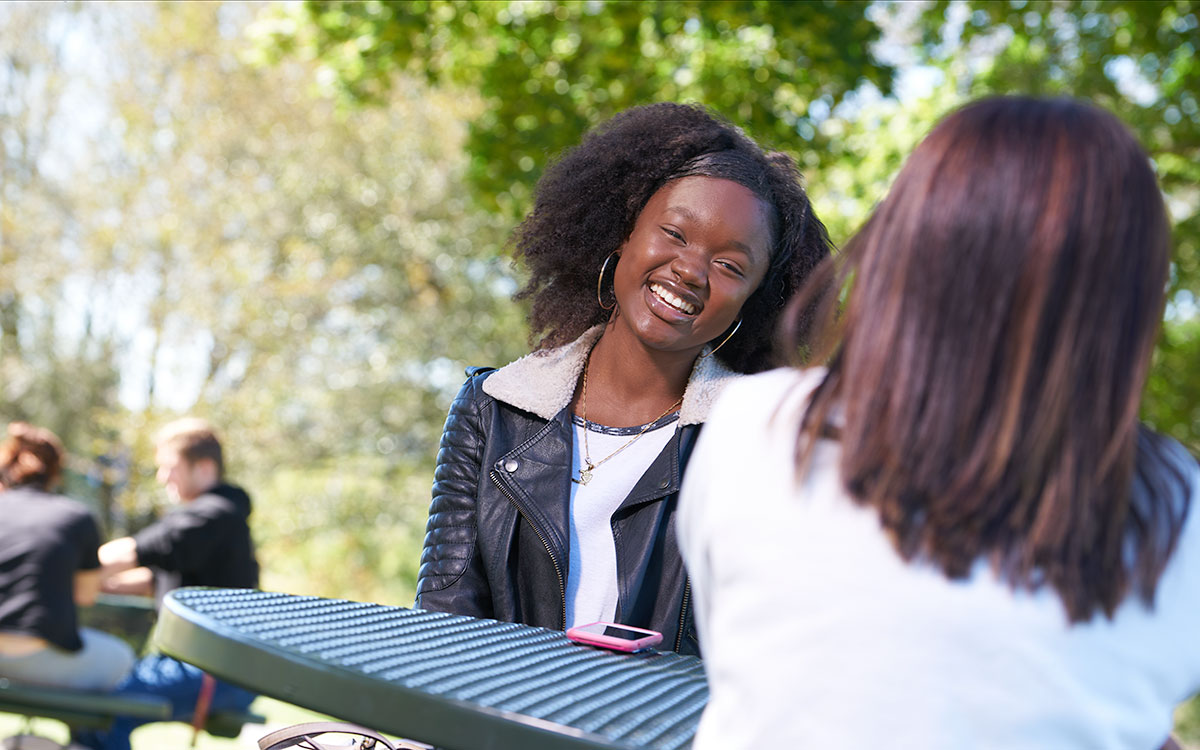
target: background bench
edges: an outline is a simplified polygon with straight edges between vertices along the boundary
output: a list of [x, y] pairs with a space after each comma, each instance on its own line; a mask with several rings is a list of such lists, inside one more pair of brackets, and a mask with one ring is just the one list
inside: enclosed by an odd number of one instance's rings
[[[152, 721], [171, 721], [171, 708], [167, 699], [154, 696], [115, 696], [96, 692], [13, 684], [7, 679], [0, 676], [0, 711], [30, 718], [45, 718], [60, 721], [73, 728], [108, 729], [117, 716], [132, 716]], [[153, 626], [155, 615], [152, 601], [142, 597], [100, 595], [95, 606], [80, 610], [82, 624], [120, 636], [139, 653], [143, 650]], [[208, 716], [203, 729], [210, 734], [221, 737], [237, 737], [245, 723], [265, 723], [265, 717], [252, 712], [213, 711]]]

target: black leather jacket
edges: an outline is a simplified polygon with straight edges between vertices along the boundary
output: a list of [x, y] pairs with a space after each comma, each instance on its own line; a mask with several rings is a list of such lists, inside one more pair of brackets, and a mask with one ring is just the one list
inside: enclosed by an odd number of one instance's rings
[[[528, 357], [504, 369], [518, 368], [508, 379], [515, 393], [528, 382], [528, 389], [554, 392], [554, 398], [533, 399], [542, 416], [485, 392], [484, 383], [505, 371], [473, 370], [451, 406], [438, 455], [433, 495], [418, 580], [417, 607], [562, 629], [565, 621], [565, 585], [569, 561], [569, 507], [573, 436], [569, 404], [582, 363], [599, 330], [548, 356], [551, 377], [519, 367]], [[662, 648], [694, 654], [699, 652], [691, 611], [690, 590], [676, 540], [675, 517], [681, 475], [701, 426], [696, 417], [707, 415], [707, 406], [731, 373], [714, 362], [694, 371], [681, 414], [681, 426], [612, 517], [619, 592], [617, 621], [663, 632]], [[704, 386], [692, 387], [699, 377]]]

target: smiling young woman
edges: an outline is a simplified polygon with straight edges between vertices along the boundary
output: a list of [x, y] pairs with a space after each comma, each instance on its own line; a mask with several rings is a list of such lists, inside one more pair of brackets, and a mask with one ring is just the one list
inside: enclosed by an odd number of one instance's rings
[[664, 648], [696, 653], [687, 579], [675, 542], [674, 517], [680, 478], [713, 398], [737, 374], [759, 372], [771, 364], [772, 332], [788, 297], [831, 251], [824, 229], [811, 208], [790, 158], [765, 152], [737, 129], [698, 107], [659, 103], [629, 110], [603, 124], [547, 171], [537, 189], [534, 208], [513, 237], [516, 255], [529, 269], [531, 279], [517, 297], [532, 299], [530, 325], [537, 342], [534, 353], [498, 370], [474, 370], [452, 405], [442, 439], [418, 586], [417, 606], [561, 629], [599, 619], [662, 631]]

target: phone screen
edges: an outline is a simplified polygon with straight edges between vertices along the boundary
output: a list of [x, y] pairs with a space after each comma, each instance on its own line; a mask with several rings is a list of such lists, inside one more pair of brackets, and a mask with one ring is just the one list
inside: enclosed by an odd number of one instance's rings
[[609, 626], [605, 628], [603, 635], [620, 638], [627, 640], [637, 640], [646, 637], [647, 634], [616, 627]]
[[589, 632], [632, 641], [647, 637], [647, 633], [628, 629], [617, 626], [596, 623], [589, 626], [578, 628], [585, 632]]

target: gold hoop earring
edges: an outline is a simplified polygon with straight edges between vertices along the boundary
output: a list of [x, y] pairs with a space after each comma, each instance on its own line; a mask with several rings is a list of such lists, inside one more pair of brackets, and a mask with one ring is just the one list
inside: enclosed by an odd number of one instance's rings
[[603, 305], [602, 288], [602, 283], [609, 261], [615, 256], [619, 258], [618, 251], [613, 251], [605, 259], [600, 270], [597, 283], [597, 299], [600, 307], [604, 310], [612, 310], [616, 305], [615, 299], [611, 305], [607, 306]]
[[701, 359], [709, 357], [715, 354], [717, 350], [718, 350], [733, 337], [739, 329], [742, 321], [739, 317], [732, 331], [715, 347], [706, 354], [701, 355]]

